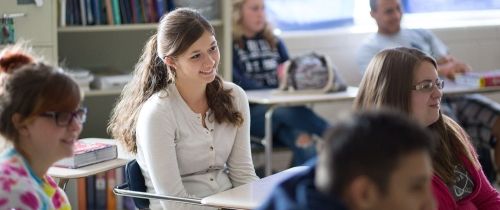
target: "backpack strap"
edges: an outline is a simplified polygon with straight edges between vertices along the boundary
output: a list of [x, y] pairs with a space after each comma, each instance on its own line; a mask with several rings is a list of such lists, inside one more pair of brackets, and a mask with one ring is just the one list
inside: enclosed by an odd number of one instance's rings
[[290, 60], [288, 60], [284, 62], [280, 68], [282, 68], [283, 74], [280, 79], [278, 76], [279, 82], [279, 90], [285, 91], [286, 90], [287, 90], [289, 83], [288, 85], [289, 69], [292, 61]]
[[331, 91], [334, 87], [335, 75], [336, 77], [335, 73], [331, 59], [327, 56], [322, 54], [318, 54], [314, 52], [313, 54], [316, 56], [320, 57], [320, 59], [324, 62], [325, 66], [326, 69], [327, 67], [328, 72], [328, 80], [327, 85], [323, 88], [323, 92], [327, 92]]

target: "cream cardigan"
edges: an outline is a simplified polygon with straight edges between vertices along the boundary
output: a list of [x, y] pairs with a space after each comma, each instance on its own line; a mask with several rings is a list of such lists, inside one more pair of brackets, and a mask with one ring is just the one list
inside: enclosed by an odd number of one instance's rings
[[[195, 113], [189, 108], [174, 85], [170, 85], [167, 92], [158, 93], [149, 98], [144, 104], [139, 114], [136, 133], [138, 153], [137, 160], [144, 175], [148, 192], [166, 195], [194, 198], [200, 198], [217, 193], [258, 179], [255, 173], [251, 155], [250, 145], [249, 110], [248, 102], [245, 92], [238, 86], [232, 83], [224, 82], [224, 89], [232, 89], [233, 102], [237, 109], [244, 116], [244, 123], [239, 127], [225, 123], [221, 124], [214, 122], [210, 109], [207, 113], [206, 128], [202, 127], [201, 114]], [[205, 209], [201, 207], [173, 202], [161, 201], [161, 207], [159, 200], [151, 200], [151, 209]]]

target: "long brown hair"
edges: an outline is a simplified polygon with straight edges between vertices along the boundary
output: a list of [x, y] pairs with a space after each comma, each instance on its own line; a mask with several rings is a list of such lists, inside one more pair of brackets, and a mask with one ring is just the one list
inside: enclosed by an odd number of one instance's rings
[[37, 61], [27, 50], [17, 45], [6, 47], [0, 54], [0, 75], [1, 79], [0, 86], [0, 134], [16, 145], [19, 140], [19, 133], [12, 121], [14, 114], [19, 114], [21, 122], [27, 122], [42, 113], [48, 111], [74, 111], [79, 105], [82, 99], [80, 89], [77, 83], [60, 69]]
[[[215, 35], [214, 29], [207, 20], [194, 10], [186, 8], [179, 8], [163, 16], [157, 29], [157, 33], [152, 36], [143, 49], [143, 53], [135, 67], [133, 78], [125, 87], [116, 106], [113, 111], [108, 128], [108, 130], [114, 138], [123, 143], [128, 151], [133, 153], [137, 153], [136, 138], [136, 126], [138, 115], [142, 106], [147, 99], [157, 92], [166, 90], [168, 86], [173, 84], [175, 80], [175, 74], [172, 68], [165, 64], [162, 58], [169, 56], [175, 57], [183, 53], [207, 31], [213, 35]], [[242, 114], [238, 112], [232, 102], [231, 89], [224, 89], [222, 79], [217, 75], [214, 80], [207, 85], [206, 93], [208, 106], [213, 112], [215, 121], [219, 123], [226, 122], [238, 126], [242, 124], [243, 120]]]
[[[243, 47], [244, 43], [243, 42], [244, 35], [244, 31], [242, 23], [243, 19], [242, 10], [243, 5], [245, 4], [246, 0], [232, 0], [233, 9], [232, 10], [232, 25], [233, 43], [238, 45], [239, 47]], [[273, 29], [271, 25], [267, 20], [264, 29], [260, 32], [266, 41], [268, 42], [272, 49], [275, 49], [277, 44], [278, 40], [274, 34]]]
[[[367, 70], [361, 82], [358, 94], [354, 102], [354, 109], [358, 110], [369, 109], [378, 109], [382, 107], [387, 107], [401, 111], [406, 114], [410, 114], [410, 105], [411, 95], [414, 73], [420, 64], [425, 61], [433, 64], [437, 70], [437, 63], [433, 58], [416, 49], [400, 47], [401, 48], [387, 49], [382, 51], [375, 55], [368, 65]], [[450, 184], [454, 182], [454, 166], [461, 162], [460, 157], [464, 154], [476, 167], [480, 167], [474, 150], [473, 150], [468, 137], [463, 129], [455, 122], [450, 118], [440, 113], [438, 120], [434, 123], [427, 127], [438, 135], [437, 153], [433, 155], [433, 163], [436, 173], [443, 179], [445, 183]]]

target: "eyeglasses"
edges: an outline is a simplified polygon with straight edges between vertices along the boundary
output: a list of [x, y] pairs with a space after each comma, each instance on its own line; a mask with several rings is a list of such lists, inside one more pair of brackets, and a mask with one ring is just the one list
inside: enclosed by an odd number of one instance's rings
[[435, 86], [439, 89], [443, 89], [444, 87], [444, 80], [438, 79], [437, 79], [433, 82], [434, 81], [424, 81], [416, 85], [414, 85], [412, 90], [414, 90], [426, 92], [431, 92]]
[[73, 120], [73, 119], [77, 120], [78, 123], [83, 124], [86, 120], [87, 109], [83, 107], [73, 112], [45, 112], [40, 114], [40, 116], [53, 118], [58, 126], [65, 127], [69, 125]]

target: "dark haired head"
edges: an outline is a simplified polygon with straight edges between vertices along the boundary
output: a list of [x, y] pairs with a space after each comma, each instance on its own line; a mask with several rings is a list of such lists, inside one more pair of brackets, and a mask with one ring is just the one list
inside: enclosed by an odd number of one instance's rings
[[431, 134], [418, 124], [412, 122], [403, 115], [390, 112], [363, 112], [354, 115], [351, 119], [340, 123], [326, 132], [324, 145], [320, 150], [320, 158], [318, 164], [318, 170], [316, 182], [319, 189], [327, 194], [336, 195], [341, 195], [356, 177], [364, 176], [376, 183], [381, 192], [385, 193], [391, 174], [398, 166], [399, 162], [404, 156], [414, 152], [422, 151], [428, 152], [430, 156], [434, 146], [434, 138]]
[[13, 114], [19, 114], [21, 121], [29, 121], [34, 117], [44, 112], [51, 111], [55, 111], [68, 112], [73, 111], [79, 106], [81, 99], [81, 93], [77, 83], [59, 69], [46, 64], [34, 61], [35, 59], [28, 53], [15, 46], [4, 49], [0, 55], [0, 69], [3, 69], [0, 73], [1, 80], [0, 89], [0, 134], [16, 144], [19, 134], [12, 121]]

